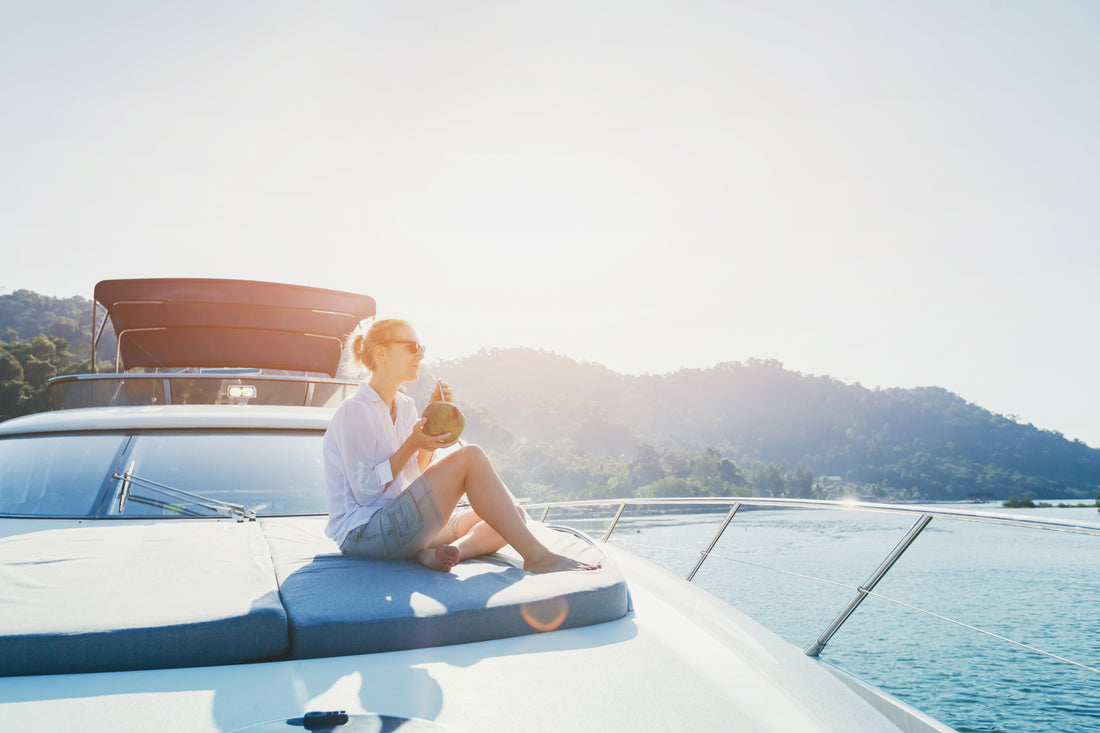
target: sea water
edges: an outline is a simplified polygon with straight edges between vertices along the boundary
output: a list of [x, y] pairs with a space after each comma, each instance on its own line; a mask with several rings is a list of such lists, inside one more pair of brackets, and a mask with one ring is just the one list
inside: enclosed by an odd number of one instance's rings
[[[935, 518], [826, 646], [820, 656], [961, 731], [1079, 731], [1100, 729], [1100, 536]], [[696, 584], [742, 611], [801, 649], [811, 646], [916, 521], [917, 516], [824, 509], [741, 509], [694, 578]], [[685, 577], [723, 520], [724, 513], [631, 516], [628, 509], [609, 541]], [[990, 505], [976, 509], [995, 513], [1097, 523], [1100, 518], [1095, 508], [1009, 510]], [[601, 537], [599, 523], [580, 528]], [[974, 505], [938, 506], [974, 511]]]

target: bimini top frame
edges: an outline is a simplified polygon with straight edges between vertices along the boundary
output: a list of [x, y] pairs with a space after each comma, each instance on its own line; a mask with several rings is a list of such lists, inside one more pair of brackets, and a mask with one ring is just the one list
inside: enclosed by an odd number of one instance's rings
[[[97, 318], [96, 305], [104, 305], [117, 337], [116, 370], [125, 371], [135, 368], [250, 368], [337, 375], [343, 339], [362, 321], [376, 314], [375, 300], [368, 296], [320, 288], [244, 280], [156, 278], [100, 281], [96, 286], [93, 308], [93, 325]], [[101, 325], [93, 340], [93, 354], [102, 331]]]

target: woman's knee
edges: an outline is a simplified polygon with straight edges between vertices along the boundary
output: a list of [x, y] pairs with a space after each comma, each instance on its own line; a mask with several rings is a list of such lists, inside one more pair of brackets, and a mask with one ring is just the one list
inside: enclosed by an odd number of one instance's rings
[[486, 464], [490, 462], [488, 456], [482, 448], [475, 444], [463, 444], [455, 454], [461, 458], [467, 465]]
[[487, 456], [485, 452], [479, 445], [471, 443], [465, 443], [458, 449], [457, 453], [469, 456], [474, 455], [483, 457]]

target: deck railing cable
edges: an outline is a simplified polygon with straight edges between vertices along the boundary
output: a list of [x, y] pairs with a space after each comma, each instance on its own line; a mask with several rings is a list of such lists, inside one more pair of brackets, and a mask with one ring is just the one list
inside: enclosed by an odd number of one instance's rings
[[929, 616], [961, 627], [1018, 647], [1080, 668], [1100, 675], [1100, 669], [1039, 648], [952, 618], [876, 593], [868, 591], [867, 595]]
[[[758, 569], [843, 588], [852, 591], [856, 591], [858, 587], [848, 583], [844, 583], [759, 563], [749, 561], [710, 551], [707, 556], [741, 565]], [[628, 548], [636, 548], [694, 554], [699, 551], [683, 548], [679, 548], [663, 545], [619, 539], [616, 545]]]
[[[845, 588], [854, 592], [854, 596], [805, 654], [817, 657], [829, 640], [847, 620], [866, 597], [872, 596], [878, 599], [955, 625], [1031, 652], [1099, 674], [1100, 668], [1095, 667], [941, 614], [874, 592], [874, 587], [888, 572], [926, 526], [937, 516], [961, 520], [1030, 527], [1056, 531], [1100, 535], [1100, 525], [949, 510], [821, 501], [738, 497], [730, 500], [604, 500], [530, 505], [544, 507], [541, 521], [546, 521], [552, 508], [616, 508], [615, 513], [603, 537], [604, 542], [608, 541], [629, 505], [730, 506], [727, 515], [705, 549], [699, 551], [620, 539], [618, 545], [673, 552], [699, 554], [698, 559], [685, 578], [691, 581], [705, 560], [710, 557], [816, 582]], [[743, 505], [777, 507], [828, 508], [861, 511], [918, 514], [919, 518], [863, 585], [855, 586], [801, 573], [751, 562], [712, 551], [738, 511]]]
[[[862, 592], [866, 595], [958, 626], [1038, 654], [1073, 665], [1094, 673], [1100, 674], [1100, 669], [990, 631], [873, 591], [861, 590], [861, 587], [804, 573], [753, 562], [720, 553], [708, 552], [706, 556], [744, 566], [857, 592]], [[633, 548], [692, 554], [697, 554], [696, 550], [665, 545], [620, 539], [616, 545], [629, 549]]]

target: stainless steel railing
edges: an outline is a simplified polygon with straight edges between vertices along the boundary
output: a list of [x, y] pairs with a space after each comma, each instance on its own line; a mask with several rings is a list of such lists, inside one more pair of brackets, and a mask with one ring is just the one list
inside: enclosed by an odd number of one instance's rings
[[336, 407], [358, 389], [358, 381], [311, 376], [263, 374], [248, 370], [215, 370], [207, 372], [196, 371], [62, 375], [49, 380], [48, 385], [53, 410], [109, 406], [211, 404], [238, 406], [253, 404], [292, 406]]
[[[529, 510], [542, 509], [541, 520], [545, 522], [553, 509], [615, 509], [615, 513], [602, 539], [608, 541], [629, 506], [695, 508], [699, 510], [729, 508], [725, 518], [685, 578], [691, 581], [743, 506], [782, 508], [824, 508], [850, 511], [898, 514], [916, 516], [915, 522], [871, 574], [864, 583], [855, 588], [855, 594], [804, 653], [817, 658], [835, 634], [858, 608], [917, 538], [934, 519], [940, 518], [1090, 535], [1100, 535], [1100, 523], [1077, 522], [923, 506], [909, 506], [817, 500], [757, 497], [695, 499], [630, 499], [575, 501], [527, 504]], [[914, 609], [1046, 656], [1100, 674], [1100, 669], [1037, 648], [918, 608]]]

